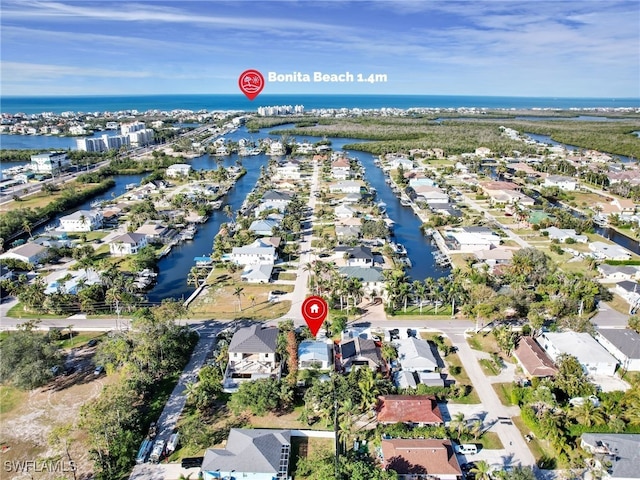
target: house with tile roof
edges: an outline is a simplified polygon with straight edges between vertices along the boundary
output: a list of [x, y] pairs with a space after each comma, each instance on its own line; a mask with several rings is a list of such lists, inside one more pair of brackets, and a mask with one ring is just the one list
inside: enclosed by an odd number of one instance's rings
[[387, 424], [403, 423], [416, 426], [437, 425], [444, 425], [444, 420], [434, 395], [387, 395], [378, 397], [378, 403], [376, 409], [378, 423]]
[[460, 480], [462, 476], [462, 471], [450, 439], [383, 439], [381, 446], [384, 469], [391, 469], [398, 473], [400, 480], [413, 480], [430, 478], [444, 480]]
[[519, 364], [522, 368], [525, 374], [529, 377], [536, 377], [540, 378], [556, 376], [557, 370], [553, 361], [533, 338], [528, 336], [522, 336], [519, 340], [516, 348], [513, 353]]
[[225, 448], [207, 449], [205, 453], [201, 468], [204, 480], [225, 479], [280, 480], [288, 480], [291, 446], [291, 430], [255, 429], [244, 429], [232, 428], [229, 433]]

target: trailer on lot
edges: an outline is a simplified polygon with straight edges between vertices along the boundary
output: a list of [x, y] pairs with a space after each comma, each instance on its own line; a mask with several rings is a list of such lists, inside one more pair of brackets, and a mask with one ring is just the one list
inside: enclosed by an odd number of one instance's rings
[[150, 456], [149, 460], [153, 463], [157, 463], [161, 460], [164, 453], [165, 444], [165, 440], [156, 440], [153, 446], [153, 449]]
[[153, 445], [153, 441], [146, 437], [143, 441], [136, 457], [136, 464], [140, 464], [145, 463], [148, 456], [151, 450]]

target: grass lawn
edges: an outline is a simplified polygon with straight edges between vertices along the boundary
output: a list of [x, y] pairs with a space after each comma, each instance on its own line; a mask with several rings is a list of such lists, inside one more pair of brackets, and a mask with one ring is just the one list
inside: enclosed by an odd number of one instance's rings
[[[91, 242], [105, 237], [111, 232], [100, 230], [95, 230], [88, 232], [84, 232], [84, 236], [86, 236], [86, 241]], [[71, 240], [78, 240], [83, 237], [83, 233], [69, 233], [67, 237]]]
[[471, 348], [476, 350], [483, 351], [489, 353], [497, 353], [500, 351], [494, 336], [490, 333], [484, 332], [480, 332], [467, 338], [467, 340]]
[[27, 399], [28, 392], [20, 390], [16, 388], [9, 386], [2, 385], [0, 388], [0, 415], [4, 415], [11, 411], [18, 405], [25, 403]]
[[629, 315], [629, 304], [619, 295], [614, 293], [611, 301], [606, 302], [610, 307], [619, 312], [625, 315]]
[[64, 190], [68, 188], [76, 194], [95, 187], [96, 184], [79, 183], [74, 181], [64, 183], [58, 191], [50, 193], [42, 192], [24, 197], [25, 198], [17, 202], [15, 201], [11, 201], [0, 207], [0, 213], [2, 213], [20, 208], [41, 208], [59, 199], [63, 196]]
[[476, 442], [481, 444], [483, 449], [494, 450], [499, 450], [504, 448], [504, 446], [500, 440], [498, 434], [494, 432], [486, 432], [479, 438], [480, 439]]
[[422, 316], [427, 317], [435, 317], [433, 316], [443, 317], [443, 319], [451, 319], [451, 306], [441, 306], [437, 308], [437, 310], [435, 306], [422, 306], [422, 314], [420, 311], [420, 307], [416, 306], [407, 306], [406, 312], [402, 309], [395, 311], [392, 316], [408, 316], [415, 317], [416, 319]]
[[275, 281], [295, 281], [297, 277], [297, 274], [293, 273], [279, 272], [281, 273], [277, 273], [273, 276], [275, 277]]
[[[268, 293], [275, 289], [287, 292], [293, 291], [293, 285], [252, 284], [240, 282], [240, 272], [230, 273], [226, 270], [220, 269], [214, 269], [207, 280], [209, 285], [192, 303], [189, 307], [189, 312], [194, 316], [227, 318], [268, 319], [277, 318], [287, 313], [290, 307], [290, 301], [268, 302]], [[240, 299], [234, 294], [236, 286], [242, 288]]]
[[503, 405], [508, 406], [512, 406], [513, 404], [511, 401], [511, 393], [513, 389], [513, 383], [494, 383], [492, 385], [498, 397]]
[[93, 338], [104, 336], [104, 332], [98, 332], [74, 331], [71, 339], [68, 338], [68, 330], [65, 329], [62, 334], [63, 339], [60, 343], [60, 348], [64, 349], [68, 349], [77, 347], [86, 343]]
[[[555, 452], [549, 447], [543, 443], [544, 441], [535, 437], [527, 444], [537, 463], [542, 457], [556, 458]], [[515, 426], [519, 429], [520, 433], [524, 436], [530, 433], [530, 429], [525, 425], [520, 416], [511, 418]], [[558, 465], [559, 469], [562, 465]]]
[[489, 376], [496, 376], [500, 374], [500, 370], [492, 359], [480, 359], [479, 362], [484, 373]]
[[297, 459], [301, 458], [306, 458], [320, 451], [334, 451], [334, 442], [332, 439], [322, 438], [296, 437], [292, 437], [291, 441], [292, 445], [292, 470], [294, 479], [301, 479], [306, 478], [295, 475]]

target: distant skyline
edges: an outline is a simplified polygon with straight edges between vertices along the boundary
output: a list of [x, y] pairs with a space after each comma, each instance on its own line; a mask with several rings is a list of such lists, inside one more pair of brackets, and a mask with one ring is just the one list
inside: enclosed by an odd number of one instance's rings
[[118, 2], [1, 0], [0, 9], [0, 94], [4, 96], [179, 94], [203, 93], [237, 94], [239, 73], [256, 68], [267, 78], [269, 72], [280, 74], [327, 74], [378, 75], [379, 83], [339, 82], [266, 82], [263, 94], [392, 94], [623, 98], [640, 98], [640, 3], [636, 1], [584, 1], [520, 2], [516, 1], [404, 0], [306, 2], [292, 0], [234, 1], [146, 1]]

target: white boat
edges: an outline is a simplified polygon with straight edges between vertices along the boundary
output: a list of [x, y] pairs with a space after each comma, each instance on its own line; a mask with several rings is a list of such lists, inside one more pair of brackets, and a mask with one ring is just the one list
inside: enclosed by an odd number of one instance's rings
[[126, 184], [125, 188], [127, 189], [125, 190], [131, 190], [137, 187], [137, 184], [135, 183], [129, 183], [131, 184]]
[[411, 202], [405, 199], [401, 199], [400, 202], [402, 206], [409, 207], [411, 206]]

